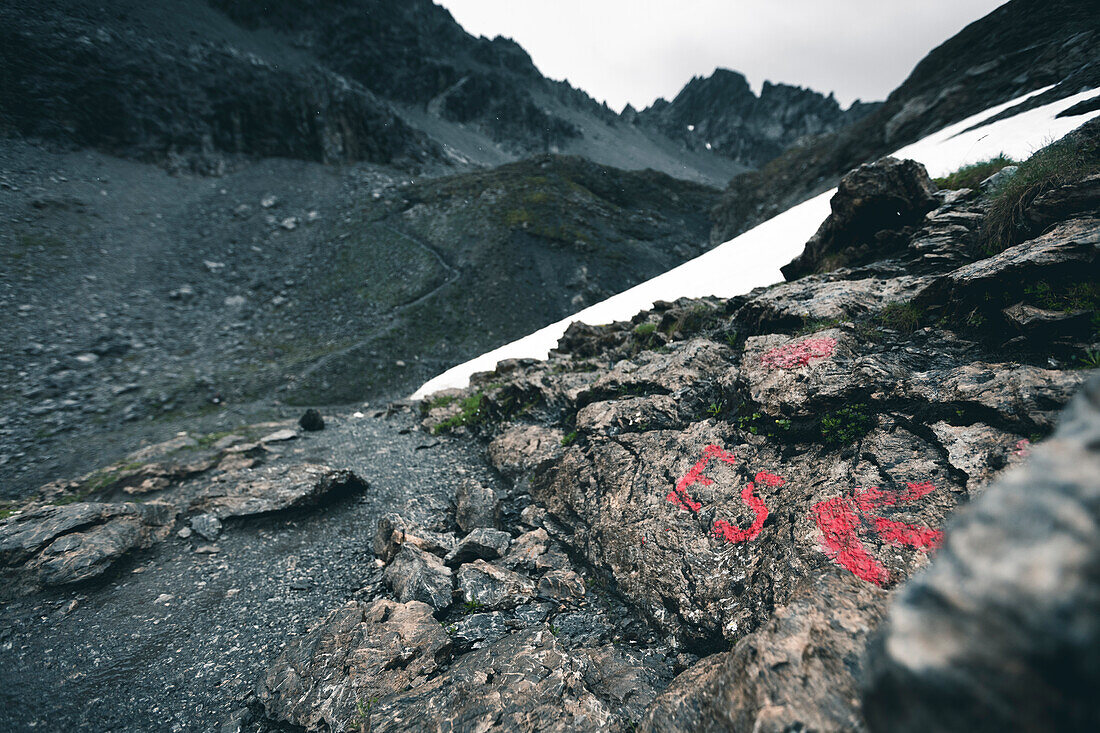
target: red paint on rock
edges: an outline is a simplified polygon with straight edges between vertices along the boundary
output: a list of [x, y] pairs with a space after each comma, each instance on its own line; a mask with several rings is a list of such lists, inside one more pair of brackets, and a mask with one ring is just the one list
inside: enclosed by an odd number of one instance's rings
[[[741, 492], [741, 498], [754, 513], [754, 520], [747, 529], [741, 529], [724, 520], [719, 520], [714, 523], [712, 532], [730, 543], [737, 543], [755, 539], [760, 533], [769, 513], [766, 505], [755, 493], [757, 483], [772, 487], [784, 485], [785, 481], [781, 476], [762, 471], [757, 473], [754, 482], [749, 482]], [[706, 487], [714, 481], [702, 474], [712, 457], [731, 465], [737, 462], [735, 455], [715, 445], [708, 445], [704, 450], [703, 457], [677, 483], [675, 489], [666, 496], [666, 500], [692, 512], [699, 512], [703, 503], [693, 500], [688, 491], [689, 487], [697, 483]]]
[[860, 519], [850, 507], [848, 500], [843, 497], [836, 497], [813, 505], [812, 510], [816, 523], [823, 536], [823, 542], [828, 552], [837, 563], [849, 570], [862, 580], [882, 585], [888, 580], [888, 571], [870, 556], [858, 538], [856, 533], [860, 525]]
[[761, 358], [761, 363], [771, 368], [793, 369], [798, 367], [805, 366], [815, 361], [830, 357], [834, 353], [837, 342], [835, 338], [827, 337], [805, 339], [799, 342], [788, 344], [770, 349]]
[[666, 500], [681, 507], [697, 513], [702, 507], [701, 503], [693, 500], [688, 492], [689, 487], [697, 483], [704, 486], [712, 484], [712, 480], [702, 475], [711, 458], [716, 458], [730, 465], [736, 464], [736, 456], [731, 452], [727, 452], [717, 445], [708, 445], [704, 450], [703, 457], [677, 483], [675, 488], [666, 496]]
[[862, 491], [855, 491], [851, 497], [839, 496], [815, 504], [812, 509], [817, 527], [822, 533], [823, 545], [836, 562], [863, 580], [883, 586], [889, 579], [888, 570], [872, 557], [858, 537], [864, 519], [868, 520], [874, 531], [886, 542], [900, 546], [907, 546], [924, 551], [936, 548], [942, 541], [943, 535], [941, 531], [909, 524], [873, 514], [877, 509], [919, 499], [934, 491], [934, 486], [928, 482], [907, 484], [909, 490], [905, 493], [887, 492], [875, 487]]

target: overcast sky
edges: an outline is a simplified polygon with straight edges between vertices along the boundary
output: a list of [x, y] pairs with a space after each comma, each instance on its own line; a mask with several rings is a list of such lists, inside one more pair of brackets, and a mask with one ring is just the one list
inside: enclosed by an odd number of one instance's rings
[[810, 87], [824, 93], [833, 91], [843, 106], [858, 98], [868, 101], [883, 99], [927, 52], [975, 20], [1002, 4], [1002, 0], [673, 0], [438, 0], [471, 35], [511, 37], [527, 50], [544, 76], [566, 80], [618, 111], [628, 102], [641, 109], [660, 96], [671, 99], [693, 75], [707, 75], [720, 66], [743, 72], [757, 93], [764, 79]]

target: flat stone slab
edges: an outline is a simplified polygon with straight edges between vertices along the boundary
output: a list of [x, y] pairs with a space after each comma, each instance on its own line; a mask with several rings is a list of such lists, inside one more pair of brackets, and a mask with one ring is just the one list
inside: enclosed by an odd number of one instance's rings
[[301, 464], [290, 466], [272, 466], [229, 473], [218, 477], [191, 502], [190, 510], [208, 513], [221, 520], [232, 517], [243, 517], [293, 509], [309, 508], [366, 489], [368, 484], [349, 470], [332, 468], [316, 464]]

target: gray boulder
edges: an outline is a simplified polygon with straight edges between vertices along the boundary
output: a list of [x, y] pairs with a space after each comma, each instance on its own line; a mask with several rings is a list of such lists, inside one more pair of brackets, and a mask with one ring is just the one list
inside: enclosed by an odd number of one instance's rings
[[455, 566], [478, 559], [495, 559], [503, 556], [507, 551], [511, 542], [511, 536], [506, 532], [489, 528], [480, 528], [473, 531], [461, 540], [455, 548], [446, 557], [446, 564]]
[[222, 528], [222, 522], [216, 517], [210, 514], [202, 514], [191, 518], [190, 523], [191, 529], [196, 533], [208, 541], [212, 541], [216, 540], [220, 533]]
[[1054, 435], [1033, 449], [1029, 462], [1003, 476], [950, 522], [944, 546], [930, 568], [898, 591], [881, 634], [870, 648], [870, 674], [864, 698], [865, 716], [874, 731], [1097, 730], [1100, 726], [1096, 692], [1100, 685], [1100, 463], [1100, 376], [1093, 378], [1071, 404]]
[[802, 254], [780, 269], [787, 280], [793, 280], [808, 274], [830, 270], [842, 265], [859, 265], [883, 258], [884, 254], [894, 249], [903, 250], [908, 243], [905, 229], [920, 224], [926, 213], [936, 208], [939, 202], [934, 195], [937, 190], [923, 165], [915, 161], [885, 157], [873, 163], [861, 165], [844, 176], [830, 202], [832, 213], [808, 242]]
[[419, 601], [427, 604], [438, 610], [443, 610], [451, 605], [454, 584], [450, 568], [446, 567], [439, 558], [406, 542], [400, 548], [390, 565], [386, 569], [383, 577], [400, 602]]
[[175, 507], [159, 502], [137, 503], [105, 503], [84, 502], [58, 506], [45, 506], [0, 522], [0, 576], [15, 581], [3, 583], [3, 597], [17, 590], [43, 586], [57, 586], [85, 581], [101, 576], [130, 553], [150, 546], [170, 534], [177, 512]]
[[303, 414], [299, 420], [299, 426], [306, 431], [320, 431], [324, 429], [325, 425], [324, 419], [318, 410], [310, 408]]
[[208, 513], [220, 519], [256, 515], [286, 510], [313, 507], [366, 489], [368, 484], [348, 469], [337, 470], [317, 464], [298, 464], [265, 467], [257, 470], [247, 470], [220, 476], [198, 495], [191, 504], [191, 509]]
[[495, 527], [499, 510], [499, 501], [494, 490], [473, 479], [466, 479], [460, 485], [456, 495], [456, 521], [463, 532], [469, 532], [481, 528], [491, 528]]
[[472, 609], [476, 608], [488, 610], [509, 609], [529, 602], [535, 596], [536, 586], [534, 581], [523, 575], [480, 560], [461, 566], [457, 574], [457, 583], [464, 602]]

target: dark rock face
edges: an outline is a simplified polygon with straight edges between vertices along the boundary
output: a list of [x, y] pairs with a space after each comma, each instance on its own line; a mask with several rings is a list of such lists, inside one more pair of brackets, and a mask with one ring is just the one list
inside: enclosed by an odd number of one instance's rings
[[567, 121], [536, 101], [532, 92], [556, 92], [590, 114], [612, 115], [582, 93], [564, 85], [558, 88], [541, 76], [524, 50], [504, 37], [493, 40], [469, 36], [444, 9], [427, 0], [418, 0], [397, 4], [376, 0], [339, 1], [319, 7], [299, 2], [282, 2], [262, 12], [239, 0], [214, 0], [213, 4], [247, 27], [266, 26], [282, 32], [307, 36], [310, 49], [334, 70], [367, 86], [373, 93], [404, 104], [429, 105], [445, 119], [482, 128], [492, 139], [529, 151], [543, 151], [581, 133]]
[[0, 568], [6, 578], [5, 592], [28, 586], [58, 586], [90, 580], [107, 572], [114, 564], [136, 550], [147, 548], [170, 532], [177, 513], [175, 508], [165, 503], [125, 504], [80, 502], [59, 506], [46, 506], [0, 522]]
[[[1061, 221], [1070, 216], [1100, 211], [1100, 174], [1089, 176], [1078, 182], [1042, 192], [1029, 202], [1023, 213], [1022, 238], [1042, 234], [1053, 224]], [[1094, 156], [1100, 149], [1100, 123], [1088, 124]]]
[[882, 259], [890, 253], [908, 245], [913, 231], [905, 229], [920, 223], [927, 212], [937, 207], [936, 187], [921, 164], [912, 160], [901, 161], [888, 157], [871, 164], [863, 165], [845, 175], [830, 203], [832, 212], [807, 244], [804, 253], [781, 269], [785, 277], [789, 280], [842, 265], [855, 266]]
[[[10, 5], [0, 12], [0, 45], [6, 67], [14, 71], [0, 78], [1, 116], [5, 124], [25, 135], [53, 138], [145, 159], [163, 160], [181, 155], [201, 170], [216, 172], [224, 165], [219, 155], [281, 156], [328, 162], [363, 160], [384, 163], [425, 161], [438, 154], [434, 145], [402, 121], [391, 108], [363, 86], [321, 67], [284, 57], [264, 58], [253, 50], [234, 47], [228, 38], [211, 37], [197, 44], [182, 43], [173, 34], [172, 22], [153, 9], [132, 9], [144, 22], [139, 33], [120, 25], [110, 13], [76, 3], [62, 10], [55, 3], [44, 3], [34, 12]], [[183, 6], [181, 21], [203, 12]]]
[[1075, 0], [1013, 0], [973, 23], [929, 53], [883, 105], [848, 127], [826, 134], [805, 146], [793, 146], [758, 170], [734, 177], [714, 213], [713, 243], [723, 242], [835, 184], [845, 173], [864, 162], [878, 159], [939, 129], [997, 104], [1052, 84], [1055, 88], [1026, 102], [1029, 106], [1048, 103], [1100, 84], [1100, 31], [1093, 9]]
[[711, 150], [751, 167], [762, 165], [801, 139], [833, 131], [852, 123], [874, 110], [879, 105], [857, 102], [844, 111], [830, 93], [829, 97], [808, 89], [765, 81], [759, 98], [754, 94], [743, 74], [719, 68], [709, 77], [693, 78], [670, 103], [662, 99], [633, 116], [637, 124], [654, 128], [691, 149]]
[[1061, 300], [1066, 294], [1082, 287], [1077, 284], [1100, 281], [1100, 220], [1086, 216], [1051, 225], [1046, 233], [1022, 244], [1011, 247], [996, 255], [958, 268], [937, 281], [917, 298], [916, 303], [955, 318], [980, 319], [999, 335], [1009, 338], [1013, 343], [1043, 345], [1053, 353], [1088, 349], [1095, 340], [1095, 329], [1087, 302], [1074, 303]]
[[857, 681], [862, 673], [862, 658], [867, 636], [880, 619], [885, 605], [885, 592], [830, 570], [799, 589], [788, 605], [776, 610], [771, 620], [762, 629], [743, 638], [733, 650], [706, 658], [683, 674], [658, 696], [638, 728], [644, 731], [723, 730], [782, 731], [795, 729], [828, 731], [859, 730], [863, 725], [857, 703], [859, 692]]
[[1097, 525], [1100, 514], [1100, 378], [1094, 377], [1065, 413], [1053, 436], [1035, 449], [1026, 465], [1003, 476], [949, 524], [946, 544], [930, 568], [903, 588], [892, 602], [888, 619], [871, 650], [870, 674], [864, 699], [865, 715], [873, 730], [914, 731], [935, 728], [945, 730], [1089, 730], [1100, 725], [1094, 692], [1100, 679], [1100, 589], [1095, 572], [1100, 562]]

